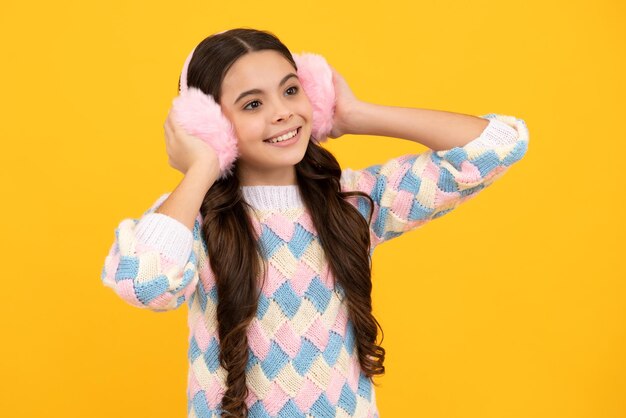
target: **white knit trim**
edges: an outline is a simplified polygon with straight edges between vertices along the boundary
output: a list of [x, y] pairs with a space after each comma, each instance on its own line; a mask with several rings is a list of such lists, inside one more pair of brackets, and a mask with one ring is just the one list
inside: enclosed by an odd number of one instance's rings
[[495, 146], [509, 145], [515, 143], [518, 139], [518, 133], [516, 129], [505, 122], [495, 119], [490, 119], [489, 123], [479, 137], [466, 144], [466, 147], [471, 148], [479, 147], [483, 148], [487, 147], [488, 148]]
[[186, 265], [191, 254], [193, 243], [193, 234], [191, 230], [181, 222], [174, 218], [164, 214], [155, 212], [143, 216], [139, 221], [135, 228], [136, 239], [143, 244], [151, 247], [157, 250], [166, 257], [182, 266]]
[[280, 210], [303, 207], [304, 205], [300, 195], [298, 185], [282, 185], [278, 186], [270, 185], [264, 185], [260, 186], [241, 186], [242, 193], [247, 203], [257, 209], [264, 210], [269, 210], [276, 209]]

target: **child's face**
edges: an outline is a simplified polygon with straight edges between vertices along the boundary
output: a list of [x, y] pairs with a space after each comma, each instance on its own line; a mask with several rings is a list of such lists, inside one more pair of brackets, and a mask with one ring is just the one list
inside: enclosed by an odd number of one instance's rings
[[[312, 126], [312, 107], [297, 77], [288, 75], [297, 73], [291, 63], [275, 50], [263, 50], [248, 53], [237, 60], [227, 72], [223, 81], [220, 103], [223, 112], [233, 125], [237, 136], [240, 155], [239, 160], [239, 176], [241, 185], [253, 185], [272, 184], [277, 185], [296, 184], [294, 165], [302, 159], [307, 148]], [[295, 138], [281, 143], [273, 144], [263, 141], [287, 131], [292, 131], [298, 129], [298, 133]], [[250, 90], [260, 90], [250, 94], [240, 95]]]

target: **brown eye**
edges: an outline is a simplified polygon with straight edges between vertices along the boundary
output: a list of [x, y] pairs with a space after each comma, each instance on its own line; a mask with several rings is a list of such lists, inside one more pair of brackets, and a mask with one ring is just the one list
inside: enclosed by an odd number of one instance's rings
[[291, 86], [293, 87], [289, 87], [286, 91], [295, 90], [292, 94], [289, 95], [295, 95], [298, 91], [299, 90], [297, 86]]
[[253, 101], [247, 104], [244, 108], [244, 110], [253, 110], [257, 108], [259, 106], [256, 106], [250, 109], [249, 106], [253, 104], [254, 103], [260, 103], [260, 101], [256, 100]]

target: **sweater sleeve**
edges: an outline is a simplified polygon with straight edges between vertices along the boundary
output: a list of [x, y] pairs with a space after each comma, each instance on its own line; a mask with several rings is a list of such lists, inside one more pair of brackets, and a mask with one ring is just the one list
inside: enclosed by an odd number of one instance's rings
[[[420, 154], [405, 155], [359, 170], [343, 169], [341, 179], [343, 191], [357, 190], [367, 193], [374, 202], [370, 230], [372, 247], [419, 227], [451, 211], [463, 202], [471, 198], [503, 175], [511, 165], [520, 160], [527, 151], [529, 136], [525, 121], [512, 116], [491, 113], [480, 117], [488, 119], [489, 123], [480, 136], [461, 147], [438, 151], [430, 150]], [[355, 205], [365, 218], [369, 218], [369, 202], [364, 198], [349, 197], [357, 200]]]
[[128, 218], [121, 221], [115, 231], [115, 240], [105, 260], [101, 275], [101, 279], [104, 285], [113, 289], [120, 297], [131, 305], [156, 311], [165, 311], [178, 308], [192, 295], [199, 279], [198, 268], [198, 255], [202, 248], [201, 231], [201, 217], [199, 213], [196, 219], [193, 231], [177, 220], [167, 215], [155, 212], [170, 194], [166, 193], [158, 198], [154, 204], [138, 219]]

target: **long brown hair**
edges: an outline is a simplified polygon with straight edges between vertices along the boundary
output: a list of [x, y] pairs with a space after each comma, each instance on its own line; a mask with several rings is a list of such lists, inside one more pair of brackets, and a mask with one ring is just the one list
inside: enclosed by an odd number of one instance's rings
[[[335, 157], [311, 136], [304, 158], [295, 165], [298, 187], [305, 207], [309, 210], [320, 241], [336, 283], [343, 291], [354, 330], [360, 365], [367, 377], [384, 374], [385, 351], [376, 341], [380, 325], [372, 314], [371, 251], [369, 230], [373, 209], [373, 201], [367, 194], [359, 191], [342, 192], [340, 185], [341, 168]], [[217, 314], [220, 345], [220, 364], [227, 372], [227, 389], [222, 400], [222, 409], [228, 416], [247, 417], [248, 411], [245, 401], [248, 394], [245, 372], [248, 356], [247, 327], [256, 314], [260, 287], [257, 282], [262, 271], [266, 272], [263, 252], [249, 217], [251, 206], [244, 200], [238, 177], [234, 174], [224, 179], [217, 180], [206, 193], [200, 211], [203, 218], [203, 234], [207, 244], [209, 262], [216, 278], [218, 298]], [[278, 51], [297, 69], [296, 63], [287, 47], [271, 32], [243, 28], [238, 28], [207, 37], [197, 46], [188, 68], [188, 84], [212, 95], [216, 102], [220, 102], [222, 81], [230, 66], [240, 57], [249, 52], [267, 49]], [[344, 199], [353, 195], [369, 199], [370, 210], [368, 220], [352, 205]], [[233, 173], [238, 173], [236, 160]]]

